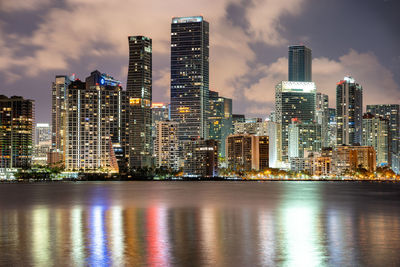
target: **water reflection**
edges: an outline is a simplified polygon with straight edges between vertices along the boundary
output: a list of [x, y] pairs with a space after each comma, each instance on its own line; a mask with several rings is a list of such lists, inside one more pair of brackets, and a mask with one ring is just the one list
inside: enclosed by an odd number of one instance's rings
[[[209, 184], [222, 194], [218, 197], [208, 198], [208, 194], [185, 201], [170, 190], [170, 184], [164, 184], [165, 195], [146, 199], [145, 195], [128, 196], [119, 189], [105, 186], [91, 195], [75, 197], [73, 201], [61, 204], [43, 201], [22, 207], [1, 204], [0, 231], [0, 265], [25, 265], [46, 266], [50, 265], [99, 266], [106, 265], [119, 266], [130, 265], [169, 266], [176, 265], [195, 266], [199, 265], [226, 266], [271, 266], [275, 265], [292, 266], [357, 265], [399, 265], [400, 233], [400, 211], [394, 207], [398, 207], [397, 195], [371, 202], [364, 196], [358, 199], [354, 196], [348, 202], [326, 190], [329, 185], [317, 183], [301, 183], [297, 184], [271, 183], [246, 185], [241, 196], [224, 195], [227, 184]], [[174, 184], [173, 189], [187, 189], [185, 184]], [[257, 190], [246, 191], [253, 186], [260, 186]], [[99, 192], [103, 193], [108, 199], [101, 199]]]

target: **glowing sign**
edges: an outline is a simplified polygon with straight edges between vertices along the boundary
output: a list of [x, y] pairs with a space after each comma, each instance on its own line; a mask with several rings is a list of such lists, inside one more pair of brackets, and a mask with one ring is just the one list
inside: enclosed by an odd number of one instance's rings
[[282, 81], [279, 85], [278, 83], [278, 87], [281, 87], [282, 92], [296, 92], [307, 93], [311, 93], [316, 91], [316, 86], [314, 82], [302, 82], [286, 81]]
[[101, 78], [100, 83], [102, 85], [106, 84], [105, 83], [105, 79], [103, 78]]
[[203, 21], [203, 17], [201, 16], [196, 16], [192, 17], [175, 17], [172, 19], [172, 23], [176, 24], [177, 23], [186, 23], [197, 22], [201, 22]]

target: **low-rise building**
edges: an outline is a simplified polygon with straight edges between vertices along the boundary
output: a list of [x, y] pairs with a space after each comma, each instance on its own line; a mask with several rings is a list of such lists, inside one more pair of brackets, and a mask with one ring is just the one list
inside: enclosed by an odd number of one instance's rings
[[373, 147], [369, 146], [338, 146], [333, 152], [333, 162], [332, 171], [337, 175], [343, 175], [347, 173], [355, 171], [361, 168], [373, 173], [376, 169], [376, 153]]
[[199, 139], [200, 140], [183, 141], [183, 161], [184, 159], [183, 170], [184, 174], [188, 176], [207, 177], [213, 177], [218, 176], [218, 141], [211, 139], [207, 140]]

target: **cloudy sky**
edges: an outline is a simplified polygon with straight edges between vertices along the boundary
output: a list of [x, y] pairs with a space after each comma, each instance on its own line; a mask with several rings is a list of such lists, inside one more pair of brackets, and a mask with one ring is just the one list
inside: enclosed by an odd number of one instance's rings
[[202, 15], [210, 24], [210, 89], [218, 91], [223, 95], [234, 99], [234, 112], [265, 118], [274, 106], [274, 85], [280, 81], [287, 79], [287, 45], [303, 43], [313, 49], [313, 77], [319, 91], [330, 95], [330, 107], [335, 107], [335, 83], [346, 75], [352, 75], [364, 88], [364, 103], [400, 103], [400, 1], [392, 0], [184, 0], [0, 0], [0, 94], [19, 95], [36, 100], [36, 117], [38, 122], [50, 122], [51, 84], [55, 75], [76, 73], [77, 77], [83, 79], [96, 69], [109, 74], [126, 83], [128, 56], [128, 35], [144, 35], [153, 39], [153, 101], [169, 101], [169, 70], [170, 24], [172, 16]]

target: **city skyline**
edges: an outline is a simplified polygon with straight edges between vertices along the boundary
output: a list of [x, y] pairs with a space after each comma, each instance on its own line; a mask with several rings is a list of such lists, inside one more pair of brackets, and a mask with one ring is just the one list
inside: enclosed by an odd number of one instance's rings
[[[78, 73], [78, 78], [83, 79], [94, 69], [100, 69], [122, 81], [126, 90], [127, 60], [126, 56], [128, 49], [126, 38], [130, 35], [143, 34], [153, 39], [153, 101], [169, 102], [169, 72], [170, 20], [173, 16], [202, 14], [210, 24], [210, 90], [218, 91], [222, 95], [233, 99], [233, 113], [244, 113], [265, 118], [274, 106], [274, 85], [287, 77], [287, 45], [304, 43], [313, 50], [313, 75], [318, 91], [329, 95], [330, 107], [334, 107], [335, 84], [346, 75], [350, 75], [362, 84], [365, 92], [364, 104], [394, 104], [399, 102], [400, 59], [398, 53], [399, 36], [395, 34], [396, 17], [395, 12], [397, 3], [393, 1], [363, 3], [356, 1], [347, 2], [337, 1], [327, 7], [313, 1], [294, 1], [290, 3], [273, 4], [268, 18], [261, 17], [257, 10], [267, 9], [266, 2], [240, 1], [222, 1], [213, 5], [209, 2], [176, 8], [165, 7], [151, 11], [148, 18], [143, 19], [145, 15], [127, 17], [129, 8], [135, 6], [135, 13], [145, 8], [140, 4], [120, 3], [122, 22], [112, 22], [105, 19], [98, 21], [83, 15], [80, 10], [90, 8], [100, 16], [107, 8], [94, 8], [91, 3], [74, 2], [74, 6], [79, 7], [74, 11], [64, 8], [73, 5], [67, 1], [55, 6], [43, 0], [34, 5], [29, 2], [16, 7], [11, 3], [4, 4], [0, 12], [0, 19], [3, 23], [0, 29], [1, 40], [0, 45], [5, 53], [1, 55], [0, 80], [4, 85], [1, 93], [8, 96], [19, 95], [36, 100], [36, 122], [50, 122], [50, 95], [48, 90], [55, 75], [68, 75]], [[338, 19], [331, 23], [332, 14], [339, 18], [344, 15], [339, 12], [346, 5], [346, 9], [355, 9], [360, 19], [344, 26]], [[314, 24], [323, 13], [326, 17], [320, 27]], [[79, 34], [82, 38], [65, 38], [71, 34]], [[353, 35], [363, 29], [364, 34]], [[21, 22], [16, 23], [16, 19], [22, 18]], [[119, 2], [112, 2], [108, 8]], [[31, 27], [21, 27], [28, 23]], [[103, 31], [96, 31], [100, 26]]]

